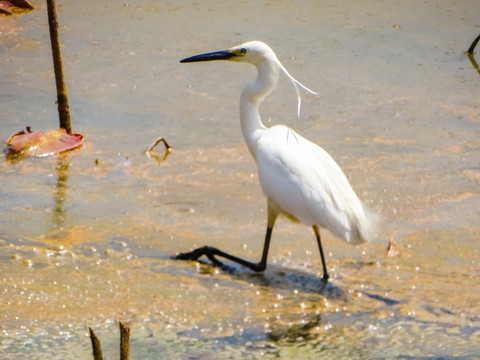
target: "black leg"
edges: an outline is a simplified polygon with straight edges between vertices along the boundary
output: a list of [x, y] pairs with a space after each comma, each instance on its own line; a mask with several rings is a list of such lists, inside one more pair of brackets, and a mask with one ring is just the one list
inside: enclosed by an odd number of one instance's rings
[[322, 278], [323, 281], [327, 282], [329, 278], [329, 276], [326, 265], [324, 254], [321, 242], [320, 233], [318, 226], [314, 225], [313, 228], [318, 244], [322, 262], [323, 268], [323, 272], [324, 274]]
[[206, 246], [199, 248], [187, 253], [181, 253], [174, 257], [174, 259], [185, 260], [190, 260], [197, 261], [200, 257], [204, 255], [211, 261], [213, 265], [221, 267], [223, 265], [215, 256], [223, 257], [224, 258], [237, 263], [250, 269], [257, 272], [261, 272], [265, 270], [267, 265], [267, 259], [271, 236], [274, 224], [278, 215], [276, 206], [270, 200], [268, 203], [268, 215], [267, 228], [261, 261], [257, 263], [250, 262], [224, 252], [216, 248]]
[[257, 263], [250, 262], [229, 254], [222, 251], [214, 247], [206, 246], [199, 248], [187, 253], [181, 253], [174, 257], [174, 259], [183, 260], [190, 260], [197, 261], [200, 257], [204, 255], [211, 261], [214, 266], [224, 266], [221, 262], [217, 260], [215, 256], [219, 256], [242, 265], [252, 270], [257, 272], [261, 272], [266, 269], [267, 263], [268, 252], [272, 230], [272, 228], [267, 228], [263, 252], [261, 261]]

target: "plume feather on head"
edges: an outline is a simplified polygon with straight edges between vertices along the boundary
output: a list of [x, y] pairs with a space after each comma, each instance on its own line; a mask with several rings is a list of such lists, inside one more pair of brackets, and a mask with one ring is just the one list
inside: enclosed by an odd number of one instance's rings
[[301, 97], [300, 92], [298, 86], [299, 86], [308, 92], [314, 95], [319, 95], [319, 93], [313, 91], [302, 84], [291, 75], [290, 74], [281, 63], [277, 58], [278, 65], [280, 68], [289, 79], [292, 83], [294, 87], [297, 94], [298, 103], [297, 112], [298, 117], [300, 117], [301, 101]]

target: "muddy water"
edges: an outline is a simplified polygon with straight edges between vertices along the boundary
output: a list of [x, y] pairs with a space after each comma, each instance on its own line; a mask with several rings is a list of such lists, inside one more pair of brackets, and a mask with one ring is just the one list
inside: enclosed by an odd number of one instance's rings
[[[0, 352], [2, 359], [90, 358], [89, 326], [100, 337], [106, 358], [118, 358], [118, 320], [131, 325], [131, 358], [143, 359], [362, 358], [441, 358], [472, 359], [480, 354], [479, 190], [480, 174], [479, 109], [480, 79], [463, 52], [480, 31], [476, 2], [313, 1], [275, 2], [161, 2], [148, 0], [125, 2], [62, 1], [57, 4], [66, 77], [74, 130], [86, 136], [84, 148], [56, 158], [9, 160], [0, 161]], [[280, 219], [275, 229], [267, 272], [257, 275], [236, 266], [228, 273], [200, 264], [170, 261], [170, 255], [208, 243], [248, 259], [259, 259], [265, 228], [265, 202], [258, 185], [256, 169], [241, 136], [237, 115], [239, 90], [256, 73], [246, 65], [219, 63], [182, 65], [177, 60], [201, 52], [218, 50], [254, 38], [270, 43], [289, 71], [307, 86], [321, 92], [319, 97], [304, 95], [301, 120], [296, 118], [295, 93], [285, 78], [261, 107], [266, 124], [286, 123], [327, 149], [340, 163], [360, 196], [383, 220], [375, 243], [355, 247], [346, 245], [326, 232], [322, 233], [332, 280], [326, 287], [320, 283], [321, 265], [311, 229]], [[35, 130], [56, 127], [57, 121], [45, 5], [37, 0], [35, 12], [13, 18], [0, 18], [0, 132], [3, 139], [30, 124]], [[166, 159], [160, 146], [155, 159], [141, 153], [157, 136], [165, 136], [175, 149]], [[398, 242], [398, 256], [386, 256], [386, 243], [391, 238]]]

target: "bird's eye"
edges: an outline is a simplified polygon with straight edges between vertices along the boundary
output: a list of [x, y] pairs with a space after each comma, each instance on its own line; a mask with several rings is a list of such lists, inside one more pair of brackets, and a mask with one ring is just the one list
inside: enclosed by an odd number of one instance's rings
[[245, 48], [241, 48], [243, 49], [240, 49], [240, 53], [243, 55], [244, 55], [248, 52], [247, 51]]

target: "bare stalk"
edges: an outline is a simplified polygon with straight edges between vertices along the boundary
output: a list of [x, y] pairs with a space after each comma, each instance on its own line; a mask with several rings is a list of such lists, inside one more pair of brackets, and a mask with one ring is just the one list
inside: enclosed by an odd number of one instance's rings
[[94, 360], [103, 360], [102, 354], [100, 341], [99, 340], [90, 327], [89, 330], [92, 346], [93, 350], [93, 354]]
[[129, 340], [130, 332], [130, 328], [125, 326], [120, 322], [119, 324], [120, 332], [120, 360], [128, 360], [129, 358], [130, 343]]
[[57, 16], [56, 15], [55, 0], [47, 0], [47, 9], [51, 43], [57, 92], [58, 109], [59, 113], [60, 127], [66, 130], [66, 132], [70, 134], [72, 133], [69, 109], [68, 100], [64, 79], [63, 68], [59, 41]]

